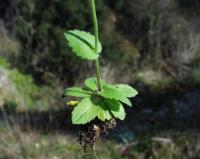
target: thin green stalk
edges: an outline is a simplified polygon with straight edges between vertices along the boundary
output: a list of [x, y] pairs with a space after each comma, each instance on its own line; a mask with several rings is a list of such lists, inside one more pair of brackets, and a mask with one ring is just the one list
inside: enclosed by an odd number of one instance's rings
[[[98, 46], [99, 37], [98, 28], [98, 23], [96, 13], [95, 1], [93, 0], [89, 0], [89, 2], [91, 9], [92, 13], [93, 25], [95, 36], [95, 51], [97, 54]], [[100, 76], [100, 69], [99, 62], [98, 58], [95, 62], [96, 71], [96, 75], [97, 81], [98, 90], [101, 91]]]
[[96, 66], [96, 74], [97, 82], [98, 90], [101, 91], [100, 77], [100, 67], [98, 58], [95, 62]]

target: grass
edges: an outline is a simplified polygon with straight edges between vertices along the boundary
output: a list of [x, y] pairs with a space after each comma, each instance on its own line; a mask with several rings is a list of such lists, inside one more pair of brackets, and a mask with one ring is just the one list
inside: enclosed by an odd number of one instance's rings
[[[11, 131], [10, 132], [8, 128], [5, 128], [5, 126], [1, 126], [0, 131], [1, 131], [0, 138], [1, 145], [0, 148], [0, 159], [24, 158], [41, 159], [47, 158], [48, 159], [82, 159], [86, 158], [89, 159], [93, 159], [94, 155], [92, 150], [90, 150], [86, 153], [83, 152], [81, 148], [77, 143], [73, 145], [73, 144], [76, 140], [76, 138], [70, 135], [68, 135], [60, 133], [46, 134], [42, 134], [35, 132], [24, 132], [20, 130], [20, 129], [16, 127]], [[112, 142], [106, 142], [101, 144], [97, 148], [97, 152], [99, 156], [100, 157], [104, 159], [111, 159], [114, 153], [118, 152], [116, 148]], [[118, 158], [116, 155], [116, 159]]]
[[[12, 127], [8, 124], [4, 123], [0, 123], [0, 159], [11, 159], [15, 158], [19, 159], [23, 158], [28, 159], [94, 159], [94, 154], [92, 150], [90, 150], [86, 153], [84, 153], [78, 143], [74, 144], [76, 140], [76, 136], [70, 134], [58, 132], [40, 133], [36, 131], [23, 131], [20, 127], [16, 125]], [[102, 140], [96, 146], [96, 151], [99, 159], [179, 159], [184, 157], [188, 159], [192, 159], [196, 157], [200, 157], [200, 134], [197, 132], [191, 130], [187, 132], [168, 131], [160, 133], [157, 135], [152, 136], [147, 134], [144, 134], [139, 137], [132, 143], [124, 144], [118, 143], [110, 139]]]

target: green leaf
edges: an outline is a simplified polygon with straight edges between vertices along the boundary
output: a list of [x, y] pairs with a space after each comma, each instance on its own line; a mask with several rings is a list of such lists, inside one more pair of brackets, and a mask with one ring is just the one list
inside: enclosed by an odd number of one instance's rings
[[72, 123], [75, 124], [85, 124], [91, 121], [96, 118], [96, 117], [99, 112], [99, 110], [97, 106], [93, 104], [90, 98], [84, 98], [73, 111], [72, 114]]
[[110, 110], [114, 117], [120, 119], [120, 120], [124, 120], [126, 115], [125, 111], [123, 106], [119, 101], [111, 99], [107, 99], [106, 98], [105, 103]]
[[86, 79], [84, 83], [86, 84], [84, 85], [93, 91], [97, 90], [97, 82], [96, 78], [92, 77], [93, 78]]
[[124, 103], [130, 106], [132, 106], [132, 105], [129, 99], [125, 96], [124, 95], [124, 94], [117, 89], [116, 86], [109, 84], [104, 84], [102, 88], [102, 91], [98, 92], [98, 96], [99, 95], [105, 98], [119, 100]]
[[117, 88], [124, 96], [129, 97], [134, 97], [138, 94], [137, 90], [136, 90], [130, 86], [128, 85], [123, 84], [120, 84], [116, 85]]
[[132, 107], [132, 103], [131, 102], [127, 97], [122, 94], [123, 95], [121, 95], [119, 100], [123, 103], [128, 105], [128, 106]]
[[99, 113], [97, 115], [98, 119], [102, 120], [101, 121], [109, 120], [113, 117], [112, 116], [109, 110], [105, 108], [104, 110], [103, 106], [104, 108], [103, 104], [101, 108], [103, 109], [100, 109]]
[[66, 39], [67, 39], [69, 45], [72, 49], [73, 52], [78, 56], [83, 59], [92, 60], [97, 59], [99, 57], [99, 53], [102, 51], [102, 47], [100, 42], [98, 42], [98, 45], [97, 52], [95, 52], [95, 37], [89, 33], [82, 31], [76, 30], [72, 30], [70, 31], [69, 31], [64, 34]]
[[75, 107], [74, 111], [72, 113], [72, 120], [73, 124], [85, 124], [93, 120], [97, 117], [102, 121], [109, 120], [113, 117], [112, 116], [110, 113], [109, 109], [105, 107], [105, 103], [103, 101], [96, 97], [92, 97], [88, 98], [85, 98], [79, 103], [77, 107]]
[[97, 106], [98, 108], [98, 112], [97, 117], [102, 121], [109, 120], [113, 117], [112, 116], [108, 107], [106, 107], [106, 103], [105, 103], [104, 99], [97, 97], [93, 97], [92, 100], [93, 104]]
[[[86, 79], [84, 83], [86, 84], [84, 85], [93, 91], [97, 90], [98, 89], [97, 86], [97, 79], [95, 77], [91, 77], [91, 78]], [[102, 87], [106, 82], [104, 80], [100, 80], [100, 81]]]
[[64, 96], [81, 97], [90, 97], [92, 92], [89, 91], [85, 89], [77, 87], [73, 87], [66, 89], [64, 92]]

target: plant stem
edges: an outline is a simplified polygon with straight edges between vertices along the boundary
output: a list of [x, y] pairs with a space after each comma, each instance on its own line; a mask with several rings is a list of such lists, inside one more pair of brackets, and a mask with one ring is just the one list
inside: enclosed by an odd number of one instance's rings
[[[93, 25], [95, 36], [95, 51], [97, 54], [98, 46], [99, 37], [98, 28], [98, 24], [96, 12], [95, 1], [93, 0], [89, 0], [89, 1], [91, 8], [92, 13]], [[98, 90], [101, 91], [100, 75], [100, 68], [99, 61], [100, 60], [96, 59], [95, 64], [96, 70], [96, 74], [97, 82]]]
[[96, 66], [96, 74], [97, 82], [98, 90], [101, 91], [101, 87], [100, 78], [100, 70], [99, 61], [98, 58], [95, 62]]

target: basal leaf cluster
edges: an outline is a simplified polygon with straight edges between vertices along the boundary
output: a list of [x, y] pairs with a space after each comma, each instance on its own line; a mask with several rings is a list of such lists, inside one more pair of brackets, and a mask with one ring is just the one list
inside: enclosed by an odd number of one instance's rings
[[119, 119], [123, 121], [126, 115], [123, 105], [121, 104], [123, 103], [129, 105], [127, 106], [132, 106], [129, 97], [133, 97], [137, 95], [139, 93], [135, 90], [131, 86], [122, 84], [118, 85], [114, 85], [110, 84], [103, 80], [99, 81], [101, 82], [102, 90], [98, 91], [96, 78], [92, 77], [93, 78], [86, 79], [84, 83], [85, 83], [85, 87], [84, 88], [74, 87], [66, 89], [64, 93], [65, 96], [77, 97], [81, 98], [79, 103], [78, 104], [74, 109], [72, 113], [72, 120], [73, 124], [85, 124], [97, 118], [102, 121], [110, 120], [110, 119], [114, 117]]

